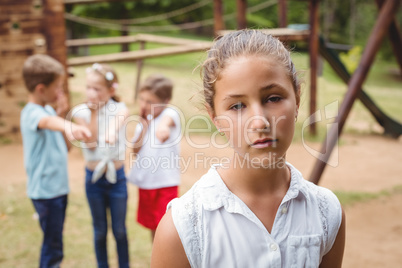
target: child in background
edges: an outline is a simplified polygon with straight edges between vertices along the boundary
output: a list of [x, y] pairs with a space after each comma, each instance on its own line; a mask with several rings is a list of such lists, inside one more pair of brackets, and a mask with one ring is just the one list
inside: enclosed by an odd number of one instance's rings
[[108, 227], [107, 210], [110, 209], [112, 228], [116, 242], [119, 266], [121, 268], [129, 267], [128, 243], [125, 223], [128, 197], [124, 164], [126, 146], [125, 141], [125, 120], [128, 115], [128, 110], [123, 102], [119, 102], [118, 98], [115, 93], [118, 87], [118, 79], [114, 70], [109, 65], [96, 63], [87, 69], [86, 86], [87, 102], [74, 108], [72, 115], [77, 123], [88, 127], [92, 133], [92, 138], [82, 145], [84, 157], [86, 162], [86, 193], [93, 220], [95, 250], [98, 267], [108, 267], [107, 244], [107, 233]]
[[[21, 132], [23, 140], [24, 158], [24, 164], [28, 177], [27, 192], [32, 201], [39, 218], [40, 225], [44, 235], [40, 257], [40, 267], [59, 267], [63, 257], [63, 239], [62, 234], [67, 204], [67, 195], [69, 191], [67, 164], [67, 153], [71, 146], [70, 141], [75, 139], [84, 140], [88, 139], [91, 134], [88, 128], [74, 124], [63, 119], [67, 111], [68, 106], [67, 99], [63, 92], [64, 74], [64, 67], [59, 62], [47, 55], [38, 54], [29, 57], [25, 62], [23, 68], [23, 77], [26, 87], [29, 92], [28, 101], [21, 113]], [[57, 104], [57, 113], [49, 104]]]
[[[155, 74], [147, 78], [141, 86], [139, 95], [140, 115], [142, 122], [137, 125], [133, 139], [134, 143], [134, 152], [136, 155], [136, 162], [129, 175], [129, 180], [139, 187], [139, 200], [137, 220], [143, 226], [151, 230], [151, 237], [153, 242], [156, 228], [165, 212], [167, 204], [173, 199], [178, 196], [178, 186], [180, 182], [180, 170], [178, 164], [174, 161], [179, 154], [179, 145], [181, 136], [180, 117], [178, 113], [174, 109], [167, 107], [172, 95], [173, 84], [169, 79], [159, 74]], [[151, 167], [146, 163], [152, 163]]]
[[208, 57], [203, 66], [203, 83], [208, 112], [219, 132], [225, 135], [234, 151], [232, 161], [227, 165], [215, 165], [183, 196], [172, 201], [156, 232], [151, 262], [151, 267], [335, 267], [341, 267], [345, 240], [345, 218], [337, 197], [330, 191], [304, 180], [300, 172], [286, 161], [286, 153], [292, 141], [300, 100], [300, 88], [290, 54], [279, 40], [256, 30], [243, 30], [230, 33], [218, 39], [208, 53]]

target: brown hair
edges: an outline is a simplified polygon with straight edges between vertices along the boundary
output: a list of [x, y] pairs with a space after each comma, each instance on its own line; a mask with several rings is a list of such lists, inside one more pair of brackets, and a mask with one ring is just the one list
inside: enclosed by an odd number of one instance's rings
[[295, 90], [297, 103], [299, 102], [300, 94], [300, 85], [294, 65], [290, 57], [290, 53], [280, 41], [272, 36], [264, 33], [258, 30], [251, 30], [247, 29], [233, 32], [217, 38], [214, 44], [207, 54], [207, 58], [202, 65], [202, 74], [205, 102], [214, 110], [215, 83], [219, 78], [220, 74], [231, 59], [241, 56], [250, 55], [255, 55], [265, 57], [270, 57], [275, 60], [285, 68]]
[[47, 55], [41, 54], [36, 54], [27, 58], [23, 66], [23, 78], [26, 87], [29, 92], [34, 92], [35, 88], [38, 84], [43, 84], [46, 86], [50, 85], [54, 81], [65, 73], [63, 65], [59, 62], [53, 58]]
[[145, 81], [141, 84], [140, 91], [140, 92], [145, 91], [150, 91], [162, 100], [170, 100], [172, 97], [173, 84], [171, 80], [160, 74], [153, 74], [145, 79]]
[[[116, 92], [118, 85], [118, 78], [116, 73], [113, 68], [109, 65], [106, 64], [94, 63], [91, 67], [87, 68], [87, 73], [89, 72], [93, 72], [98, 74], [102, 76], [103, 77], [107, 87], [110, 88], [114, 88]], [[121, 98], [116, 95], [114, 95], [113, 97], [111, 98], [117, 102], [119, 102]]]

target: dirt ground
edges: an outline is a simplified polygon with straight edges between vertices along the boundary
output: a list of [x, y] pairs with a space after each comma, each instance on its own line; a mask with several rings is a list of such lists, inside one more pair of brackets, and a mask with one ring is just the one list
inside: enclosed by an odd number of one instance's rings
[[[401, 248], [402, 244], [402, 197], [402, 191], [393, 191], [392, 193], [370, 201], [356, 203], [345, 207], [347, 229], [346, 246], [344, 260], [344, 267], [400, 267], [402, 260]], [[377, 135], [344, 135], [339, 150], [339, 165], [335, 167], [327, 167], [319, 184], [336, 191], [370, 192], [377, 193], [383, 190], [391, 191], [397, 187], [402, 187], [402, 138], [394, 140]], [[186, 191], [201, 175], [205, 173], [211, 163], [230, 154], [230, 149], [218, 150], [211, 148], [194, 150], [188, 141], [182, 140], [182, 159], [191, 160], [189, 167], [183, 172], [181, 192]], [[25, 184], [26, 177], [23, 165], [23, 153], [22, 146], [18, 141], [8, 145], [0, 145], [0, 159], [2, 175], [0, 179], [2, 187], [10, 187], [14, 184]], [[300, 170], [307, 178], [316, 160], [306, 149], [302, 143], [294, 143], [289, 150], [287, 160]], [[84, 162], [79, 148], [73, 148], [69, 155], [69, 170], [71, 191], [78, 191], [82, 184], [84, 173], [83, 166]], [[208, 137], [199, 136], [192, 138], [191, 142], [199, 144], [208, 143]], [[314, 149], [318, 149], [321, 144], [308, 144]], [[130, 164], [128, 157], [126, 167], [127, 171]], [[205, 162], [197, 161], [202, 158]]]

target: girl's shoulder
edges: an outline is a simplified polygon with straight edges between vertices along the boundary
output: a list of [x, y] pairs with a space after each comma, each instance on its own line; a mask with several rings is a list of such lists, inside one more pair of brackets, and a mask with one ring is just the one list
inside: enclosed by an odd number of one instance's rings
[[109, 111], [113, 112], [115, 111], [119, 111], [123, 109], [127, 109], [127, 107], [125, 103], [121, 101], [116, 101], [113, 99], [109, 99], [106, 106], [107, 106]]
[[77, 118], [89, 118], [91, 114], [91, 112], [87, 104], [85, 103], [80, 103], [82, 104], [77, 105], [72, 109], [71, 116], [72, 118], [76, 117]]
[[303, 193], [308, 202], [318, 203], [316, 204], [326, 206], [332, 205], [340, 208], [340, 203], [336, 195], [330, 190], [324, 187], [315, 184], [305, 179], [301, 173], [295, 167], [288, 163], [287, 164], [291, 171], [291, 175], [292, 179], [290, 187], [290, 191], [299, 191]]
[[175, 107], [167, 106], [162, 112], [160, 116], [160, 118], [167, 116], [173, 119], [176, 125], [180, 125], [181, 115], [178, 109], [174, 108]]
[[230, 193], [228, 193], [229, 190], [224, 186], [215, 167], [214, 166], [209, 169], [209, 171], [205, 174], [182, 196], [173, 200], [167, 206], [172, 209], [172, 216], [175, 222], [185, 230], [185, 226], [194, 226], [200, 223], [200, 218], [204, 210], [213, 211], [225, 205], [225, 201]]

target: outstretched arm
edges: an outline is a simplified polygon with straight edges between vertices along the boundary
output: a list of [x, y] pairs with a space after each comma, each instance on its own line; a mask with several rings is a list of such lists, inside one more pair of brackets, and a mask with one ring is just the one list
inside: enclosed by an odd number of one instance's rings
[[171, 213], [171, 209], [169, 209], [160, 222], [157, 228], [153, 245], [151, 260], [151, 268], [163, 268], [168, 267], [175, 268], [190, 267], [190, 265], [186, 255], [182, 244], [176, 229], [174, 225]]
[[78, 125], [62, 118], [58, 116], [48, 116], [44, 117], [39, 121], [38, 126], [39, 129], [47, 129], [64, 133], [69, 141], [80, 140], [84, 141], [91, 137], [91, 133], [87, 127]]
[[37, 128], [42, 128], [49, 129], [62, 132], [68, 151], [71, 149], [72, 145], [71, 141], [76, 140], [86, 141], [92, 136], [88, 128], [79, 126], [75, 124], [70, 122], [69, 120], [65, 120], [69, 107], [68, 99], [66, 95], [63, 91], [59, 91], [57, 95], [56, 107], [56, 113], [58, 117], [52, 118], [48, 118], [40, 121]]
[[337, 268], [342, 267], [342, 262], [345, 244], [345, 232], [346, 228], [345, 223], [345, 214], [342, 208], [342, 219], [340, 227], [335, 241], [331, 250], [324, 256], [320, 265], [320, 268]]
[[109, 127], [108, 132], [106, 138], [106, 142], [111, 144], [115, 143], [118, 137], [118, 133], [125, 123], [125, 121], [127, 118], [129, 114], [128, 109], [122, 109], [122, 110], [118, 112], [115, 116], [110, 118], [109, 123]]
[[164, 116], [161, 120], [161, 121], [156, 131], [156, 136], [163, 144], [170, 136], [170, 128], [175, 126], [174, 120], [169, 116]]

